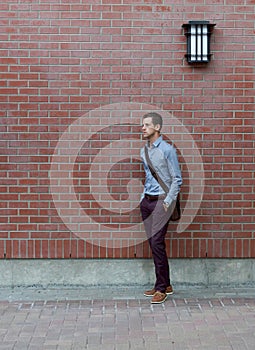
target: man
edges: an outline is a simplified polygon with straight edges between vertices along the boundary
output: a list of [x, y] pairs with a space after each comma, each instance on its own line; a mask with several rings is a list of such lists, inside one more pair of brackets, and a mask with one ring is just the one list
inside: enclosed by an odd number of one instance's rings
[[163, 303], [166, 299], [168, 295], [174, 293], [170, 282], [169, 267], [165, 244], [165, 237], [171, 215], [175, 206], [177, 196], [180, 190], [182, 183], [182, 179], [179, 165], [175, 148], [162, 139], [161, 133], [162, 123], [162, 118], [160, 114], [153, 112], [144, 115], [142, 130], [144, 139], [148, 141], [146, 146], [149, 158], [156, 172], [167, 186], [167, 194], [164, 190], [153, 176], [151, 172], [146, 159], [145, 148], [141, 148], [141, 156], [144, 166], [146, 176], [142, 198], [140, 205], [141, 213], [145, 228], [146, 233], [151, 249], [155, 267], [156, 281], [153, 289], [148, 291], [144, 292], [144, 296], [152, 297], [151, 303]]

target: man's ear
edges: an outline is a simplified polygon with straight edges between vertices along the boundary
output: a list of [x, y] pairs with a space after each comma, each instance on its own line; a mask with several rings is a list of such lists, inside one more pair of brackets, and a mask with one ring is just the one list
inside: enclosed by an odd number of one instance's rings
[[160, 124], [156, 124], [154, 128], [156, 129], [154, 130], [160, 131]]

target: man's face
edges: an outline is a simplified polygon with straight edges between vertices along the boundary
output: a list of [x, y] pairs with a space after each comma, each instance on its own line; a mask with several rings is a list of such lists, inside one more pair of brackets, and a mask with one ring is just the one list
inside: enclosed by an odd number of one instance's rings
[[154, 137], [159, 132], [160, 126], [158, 125], [155, 126], [152, 121], [152, 118], [150, 117], [148, 117], [143, 119], [143, 124], [142, 128], [143, 136], [145, 139], [150, 139]]

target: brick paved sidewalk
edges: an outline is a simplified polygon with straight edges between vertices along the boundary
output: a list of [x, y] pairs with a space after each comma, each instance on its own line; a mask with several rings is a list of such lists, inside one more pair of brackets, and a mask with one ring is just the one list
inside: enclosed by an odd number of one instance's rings
[[110, 298], [110, 289], [106, 290], [105, 297], [100, 299], [88, 289], [86, 299], [86, 290], [80, 290], [81, 298], [76, 299], [79, 289], [68, 292], [72, 299], [64, 300], [65, 289], [46, 291], [43, 296], [39, 289], [19, 290], [12, 294], [11, 301], [4, 300], [4, 293], [0, 294], [0, 349], [34, 350], [49, 349], [72, 350], [79, 349], [98, 350], [102, 349], [107, 350], [148, 350], [152, 349], [173, 350], [199, 349], [204, 350], [253, 350], [255, 342], [255, 300], [252, 294], [254, 290], [250, 290], [248, 294], [243, 290], [227, 292], [222, 290], [221, 297], [204, 290], [193, 291], [193, 296], [189, 297], [187, 291], [177, 292], [162, 305], [150, 305], [150, 299], [136, 294], [131, 294], [132, 289], [127, 290], [117, 299], [118, 291], [113, 292]]
[[255, 346], [255, 300], [252, 296], [246, 297], [235, 296], [209, 297], [200, 292], [197, 297], [182, 297], [177, 293], [171, 297], [162, 305], [150, 305], [150, 299], [141, 296], [140, 298], [105, 299], [57, 300], [50, 300], [0, 301], [0, 349], [15, 349], [19, 350], [28, 349], [54, 349], [125, 350], [129, 349], [138, 350], [160, 349], [165, 350], [186, 350], [190, 349], [209, 350], [253, 350]]

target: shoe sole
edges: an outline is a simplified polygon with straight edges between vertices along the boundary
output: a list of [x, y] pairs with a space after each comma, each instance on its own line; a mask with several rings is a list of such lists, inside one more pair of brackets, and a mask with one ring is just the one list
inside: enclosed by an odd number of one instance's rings
[[[153, 294], [149, 295], [144, 293], [144, 296], [149, 297], [153, 297], [154, 295], [155, 294], [151, 295]], [[171, 295], [175, 293], [173, 292], [170, 292], [166, 293], [166, 295]]]

